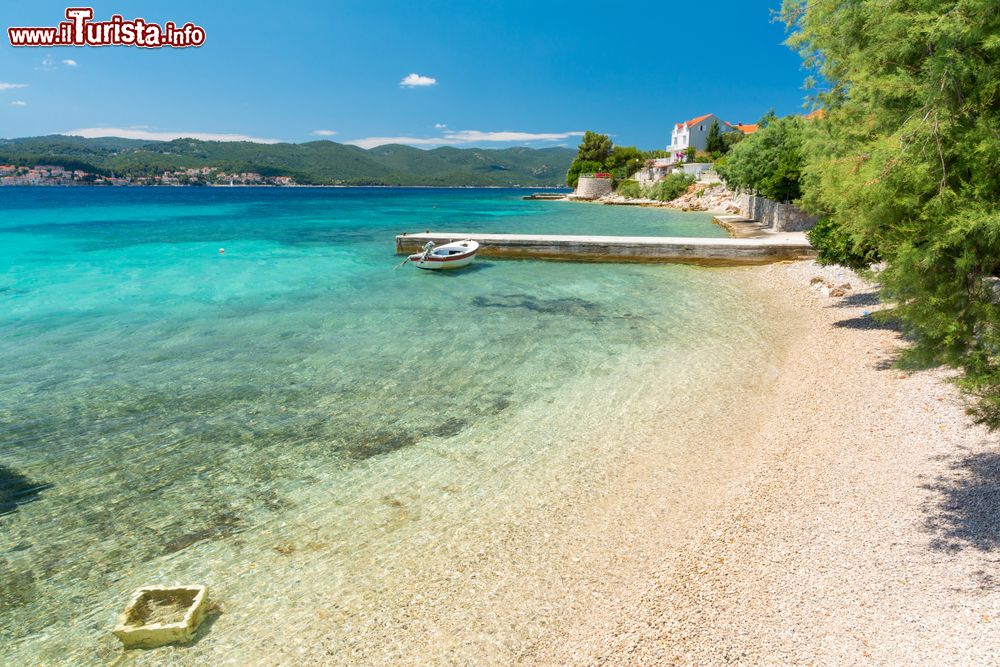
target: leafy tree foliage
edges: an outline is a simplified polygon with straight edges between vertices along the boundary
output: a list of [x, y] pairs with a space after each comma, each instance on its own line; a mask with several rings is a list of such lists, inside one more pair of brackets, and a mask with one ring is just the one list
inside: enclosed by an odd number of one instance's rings
[[774, 109], [772, 108], [760, 119], [759, 119], [757, 124], [760, 129], [768, 127], [771, 123], [778, 120], [778, 117]]
[[741, 130], [722, 134], [722, 139], [724, 146], [722, 153], [724, 155], [730, 151], [735, 145], [743, 140], [745, 136]]
[[844, 228], [829, 217], [824, 217], [819, 220], [812, 230], [807, 233], [810, 243], [817, 249], [818, 261], [823, 264], [839, 264], [857, 270], [866, 269], [879, 260], [878, 250], [874, 246], [860, 242], [849, 234]]
[[575, 188], [581, 174], [585, 174], [604, 171], [604, 164], [594, 161], [587, 161], [576, 159], [571, 165], [567, 173], [566, 183], [570, 187]]
[[578, 148], [577, 160], [584, 161], [589, 161], [604, 164], [612, 154], [613, 147], [613, 143], [609, 136], [604, 134], [600, 134], [590, 131], [586, 131]]
[[625, 147], [615, 146], [610, 155], [605, 162], [605, 168], [613, 175], [616, 180], [624, 180], [640, 169], [641, 169], [646, 158], [643, 152], [633, 146]]
[[614, 146], [608, 135], [587, 131], [578, 148], [577, 158], [572, 163], [567, 173], [566, 182], [568, 186], [576, 188], [580, 173], [603, 172], [610, 172], [615, 181], [622, 181], [628, 178], [641, 168], [647, 159], [662, 156], [663, 151], [644, 152], [632, 146]]
[[717, 120], [713, 120], [709, 128], [706, 138], [706, 152], [710, 153], [724, 153], [727, 148], [723, 138], [723, 134]]
[[816, 236], [821, 251], [862, 260], [869, 249], [886, 264], [879, 274], [884, 297], [896, 304], [894, 310], [915, 343], [908, 353], [909, 362], [950, 364], [963, 370], [961, 384], [978, 399], [978, 416], [994, 427], [1000, 426], [1000, 312], [992, 286], [1000, 272], [1000, 5], [994, 0], [784, 0], [783, 17], [793, 32], [790, 41], [827, 88], [816, 95], [827, 117], [806, 124], [803, 204], [828, 215], [828, 231]]
[[790, 201], [798, 199], [801, 195], [800, 181], [803, 162], [802, 150], [803, 138], [803, 121], [800, 117], [790, 116], [783, 118], [767, 118], [761, 120], [766, 125], [735, 145], [726, 158], [725, 162], [716, 166], [721, 176], [730, 187], [758, 194], [777, 201]]

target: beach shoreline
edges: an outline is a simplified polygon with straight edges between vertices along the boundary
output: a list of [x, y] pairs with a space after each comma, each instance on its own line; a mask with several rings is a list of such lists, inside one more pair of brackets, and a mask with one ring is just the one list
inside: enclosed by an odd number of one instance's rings
[[1000, 495], [1000, 465], [995, 436], [972, 422], [946, 370], [906, 372], [891, 365], [902, 342], [899, 332], [872, 319], [868, 313], [879, 307], [875, 290], [845, 269], [820, 267], [809, 261], [747, 269], [748, 279], [798, 312], [802, 322], [769, 400], [781, 407], [764, 418], [748, 447], [759, 455], [753, 469], [689, 530], [681, 543], [665, 544], [662, 560], [636, 576], [613, 603], [599, 607], [563, 634], [538, 643], [522, 661], [526, 664], [810, 664], [833, 665], [876, 664], [994, 665], [1000, 657], [1000, 592], [994, 583], [1000, 574], [994, 554], [1000, 540], [995, 508]]
[[[322, 583], [288, 590], [307, 594], [308, 608], [296, 611], [286, 644], [262, 634], [252, 652], [276, 663], [294, 658], [301, 664], [773, 664], [983, 664], [996, 660], [1000, 639], [1000, 597], [991, 582], [997, 571], [991, 551], [999, 537], [982, 495], [997, 494], [994, 438], [970, 422], [944, 371], [902, 372], [891, 366], [900, 335], [865, 314], [879, 307], [874, 289], [849, 271], [805, 261], [727, 270], [780, 326], [772, 331], [777, 364], [742, 396], [703, 385], [693, 391], [717, 393], [718, 403], [681, 421], [656, 392], [632, 392], [620, 409], [634, 418], [633, 445], [624, 458], [593, 457], [597, 475], [581, 487], [566, 467], [555, 494], [474, 527], [463, 527], [461, 541], [429, 547], [447, 554], [461, 543], [478, 543], [477, 554], [455, 553], [381, 574], [383, 587], [396, 592], [361, 615], [344, 616], [328, 605], [339, 596]], [[222, 623], [193, 651], [170, 654], [183, 664], [213, 657], [228, 641]], [[608, 436], [599, 410], [589, 410], [590, 453]], [[296, 572], [323, 573], [324, 561], [296, 553]], [[152, 654], [135, 656], [130, 664], [151, 664]], [[580, 456], [579, 441], [558, 456]], [[605, 412], [622, 399], [609, 396]]]

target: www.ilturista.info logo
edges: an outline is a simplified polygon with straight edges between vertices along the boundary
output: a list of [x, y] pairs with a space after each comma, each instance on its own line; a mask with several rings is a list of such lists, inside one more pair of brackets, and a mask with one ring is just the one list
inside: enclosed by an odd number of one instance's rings
[[64, 10], [67, 21], [61, 21], [56, 27], [8, 27], [8, 34], [11, 46], [18, 47], [85, 46], [133, 46], [147, 48], [172, 47], [177, 48], [198, 47], [205, 43], [206, 34], [204, 29], [189, 22], [180, 27], [173, 22], [166, 22], [163, 26], [147, 22], [141, 18], [126, 20], [120, 15], [112, 15], [109, 21], [93, 22], [93, 9], [88, 7], [75, 7]]

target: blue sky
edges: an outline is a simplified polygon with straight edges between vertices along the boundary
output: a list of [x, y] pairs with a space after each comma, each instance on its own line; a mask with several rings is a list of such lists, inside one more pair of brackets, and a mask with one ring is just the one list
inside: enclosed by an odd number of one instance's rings
[[74, 132], [143, 136], [207, 134], [301, 142], [324, 138], [366, 146], [393, 141], [423, 146], [576, 145], [578, 132], [593, 130], [611, 134], [617, 144], [659, 149], [669, 143], [671, 124], [710, 112], [732, 122], [754, 122], [772, 107], [781, 115], [802, 112], [804, 74], [798, 56], [783, 45], [784, 28], [769, 19], [780, 0], [694, 2], [442, 2], [438, 1], [266, 2], [242, 1], [92, 2], [97, 21], [116, 14], [162, 24], [192, 22], [206, 29], [206, 45], [187, 49], [115, 47], [12, 48], [5, 33], [9, 26], [54, 26], [64, 18], [66, 2], [5, 2], [0, 13], [4, 30], [0, 55], [0, 137], [15, 137]]

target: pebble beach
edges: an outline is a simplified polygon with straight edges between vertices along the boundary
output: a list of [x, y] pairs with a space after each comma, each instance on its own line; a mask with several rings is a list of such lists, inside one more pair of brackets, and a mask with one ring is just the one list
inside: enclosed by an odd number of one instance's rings
[[[874, 290], [848, 271], [799, 262], [753, 269], [747, 275], [771, 295], [791, 305], [803, 321], [769, 401], [773, 409], [749, 436], [754, 462], [739, 482], [719, 490], [713, 508], [685, 527], [683, 540], [663, 544], [660, 559], [638, 572], [612, 603], [597, 606], [587, 619], [533, 647], [523, 658], [525, 664], [692, 665], [753, 664], [841, 665], [987, 665], [1000, 663], [1000, 567], [996, 553], [1000, 544], [1000, 452], [995, 435], [971, 422], [961, 398], [944, 371], [905, 372], [892, 367], [896, 352], [904, 343], [898, 331], [865, 315], [879, 306]], [[850, 282], [852, 290], [835, 289]]]

